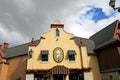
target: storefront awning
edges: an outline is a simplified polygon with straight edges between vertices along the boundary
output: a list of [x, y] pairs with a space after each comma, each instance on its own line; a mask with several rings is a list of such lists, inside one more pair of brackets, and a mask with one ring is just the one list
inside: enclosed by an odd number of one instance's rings
[[52, 74], [69, 74], [69, 69], [63, 66], [56, 66], [52, 68], [51, 71]]
[[76, 54], [75, 50], [68, 50], [68, 55], [76, 55]]
[[49, 50], [41, 50], [41, 54], [49, 54]]

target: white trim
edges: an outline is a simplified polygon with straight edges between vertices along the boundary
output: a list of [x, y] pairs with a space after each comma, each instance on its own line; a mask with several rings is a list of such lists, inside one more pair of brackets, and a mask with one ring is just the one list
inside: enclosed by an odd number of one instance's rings
[[91, 72], [84, 72], [84, 80], [91, 80], [90, 73]]
[[26, 74], [26, 80], [34, 80], [34, 74]]

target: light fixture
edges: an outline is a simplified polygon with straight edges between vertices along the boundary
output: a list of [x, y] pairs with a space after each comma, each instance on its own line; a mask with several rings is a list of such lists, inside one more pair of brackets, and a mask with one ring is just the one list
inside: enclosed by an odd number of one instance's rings
[[32, 55], [33, 51], [31, 48], [28, 55], [30, 59], [31, 57], [32, 59]]
[[110, 6], [115, 10], [118, 10], [116, 11], [120, 12], [120, 5], [118, 6], [119, 5], [116, 6], [117, 3], [118, 5], [119, 1], [117, 0], [110, 0], [109, 5]]
[[110, 6], [113, 8], [115, 7], [115, 0], [110, 0], [109, 5]]

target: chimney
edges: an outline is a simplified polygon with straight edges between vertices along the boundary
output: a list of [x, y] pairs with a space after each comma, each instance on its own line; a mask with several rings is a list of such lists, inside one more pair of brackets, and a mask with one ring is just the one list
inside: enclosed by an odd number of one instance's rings
[[2, 45], [0, 45], [0, 49], [2, 49]]
[[35, 41], [33, 37], [29, 46], [35, 46]]
[[80, 39], [80, 44], [81, 46], [85, 45], [83, 39]]
[[32, 38], [31, 43], [32, 44], [34, 45], [34, 41], [35, 43], [34, 38]]
[[9, 44], [8, 43], [4, 43], [4, 47], [3, 48], [4, 50], [8, 49]]

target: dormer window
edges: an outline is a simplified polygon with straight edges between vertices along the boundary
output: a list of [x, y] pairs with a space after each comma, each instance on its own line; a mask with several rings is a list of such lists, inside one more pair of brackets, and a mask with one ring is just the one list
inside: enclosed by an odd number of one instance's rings
[[60, 36], [60, 32], [57, 27], [56, 32], [56, 37], [59, 37]]

